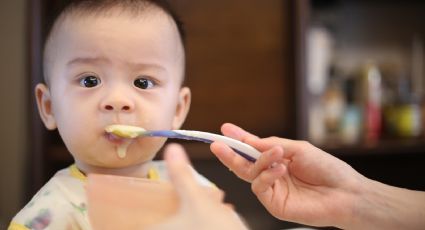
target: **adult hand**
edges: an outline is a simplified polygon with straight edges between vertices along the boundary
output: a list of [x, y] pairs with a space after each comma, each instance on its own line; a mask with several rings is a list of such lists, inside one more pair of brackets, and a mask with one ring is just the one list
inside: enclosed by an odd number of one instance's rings
[[182, 146], [177, 144], [170, 144], [165, 149], [164, 156], [169, 172], [169, 176], [177, 191], [179, 199], [180, 205], [179, 209], [176, 215], [156, 226], [149, 228], [152, 230], [179, 229], [213, 230], [217, 229], [224, 230], [228, 230], [247, 229], [234, 211], [230, 205], [223, 203], [224, 193], [220, 190], [216, 188], [206, 187], [202, 187], [195, 179], [188, 159]]
[[252, 189], [259, 200], [271, 214], [280, 219], [316, 226], [323, 226], [352, 227], [357, 226], [353, 217], [353, 207], [359, 199], [360, 194], [369, 183], [369, 180], [357, 172], [346, 163], [304, 141], [297, 141], [274, 137], [261, 139], [232, 124], [223, 124], [222, 129], [223, 134], [251, 145], [263, 153], [255, 163], [247, 161], [237, 154], [225, 144], [216, 142], [211, 145], [211, 149], [221, 162], [234, 172], [237, 176], [246, 181], [252, 183]]

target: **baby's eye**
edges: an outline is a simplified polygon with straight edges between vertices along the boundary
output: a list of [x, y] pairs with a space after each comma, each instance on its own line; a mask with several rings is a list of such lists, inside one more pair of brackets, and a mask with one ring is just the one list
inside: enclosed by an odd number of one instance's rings
[[101, 80], [98, 77], [90, 75], [91, 76], [86, 76], [80, 79], [80, 85], [87, 88], [91, 88], [96, 86], [100, 84]]
[[139, 78], [135, 80], [134, 81], [134, 85], [139, 88], [143, 89], [147, 89], [151, 88], [155, 86], [155, 83], [152, 81], [148, 79], [144, 78]]

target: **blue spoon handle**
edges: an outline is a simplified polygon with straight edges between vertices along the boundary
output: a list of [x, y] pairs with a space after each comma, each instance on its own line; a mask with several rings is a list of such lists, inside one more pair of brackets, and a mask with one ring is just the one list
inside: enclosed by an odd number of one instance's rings
[[185, 130], [155, 130], [151, 131], [147, 131], [143, 133], [143, 136], [158, 137], [165, 137], [169, 138], [189, 140], [198, 141], [210, 144], [215, 141], [219, 141], [225, 143], [230, 147], [237, 153], [246, 159], [252, 162], [255, 162], [261, 154], [258, 150], [247, 144], [237, 140], [231, 138], [216, 134], [206, 132]]

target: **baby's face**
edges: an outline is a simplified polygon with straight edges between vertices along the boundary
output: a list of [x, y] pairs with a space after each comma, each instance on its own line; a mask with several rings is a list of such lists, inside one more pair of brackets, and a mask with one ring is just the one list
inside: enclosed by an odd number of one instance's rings
[[121, 12], [106, 16], [98, 15], [77, 17], [73, 16], [66, 18], [55, 32], [50, 56], [49, 83], [52, 116], [63, 140], [79, 166], [88, 171], [90, 167], [109, 168], [122, 168], [134, 166], [151, 160], [166, 140], [159, 138], [142, 138], [132, 141], [128, 148], [126, 158], [117, 157], [117, 148], [124, 143], [105, 133], [104, 127], [113, 124], [122, 124], [139, 126], [148, 129], [176, 129], [180, 127], [185, 118], [190, 102], [190, 91], [186, 88], [181, 88], [184, 55], [177, 30], [170, 18], [160, 11], [137, 17]]

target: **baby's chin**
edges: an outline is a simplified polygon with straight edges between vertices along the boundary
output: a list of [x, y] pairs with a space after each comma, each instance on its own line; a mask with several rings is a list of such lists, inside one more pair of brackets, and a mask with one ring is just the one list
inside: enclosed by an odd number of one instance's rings
[[133, 167], [142, 166], [143, 164], [151, 162], [156, 155], [157, 154], [148, 154], [150, 155], [145, 154], [142, 156], [132, 156], [130, 152], [126, 154], [128, 155], [123, 158], [119, 157], [112, 157], [107, 161], [102, 161], [100, 165], [99, 166], [106, 168], [116, 169], [125, 168], [129, 168]]
[[156, 156], [167, 139], [163, 138], [150, 138], [140, 138], [128, 140], [128, 146], [124, 146], [125, 143], [119, 143], [119, 144], [109, 141], [105, 138], [101, 139], [102, 140], [94, 144], [90, 142], [82, 142], [78, 145], [67, 146], [72, 148], [68, 148], [72, 154], [77, 165], [84, 173], [102, 173], [106, 174], [110, 171], [137, 171]]
[[124, 168], [131, 167], [144, 164], [151, 161], [157, 154], [162, 145], [158, 147], [154, 146], [150, 146], [150, 148], [136, 148], [136, 146], [133, 147], [132, 145], [126, 147], [121, 145], [116, 147], [112, 151], [108, 151], [108, 153], [104, 154], [104, 157], [100, 159], [97, 159], [101, 166], [108, 168]]
[[86, 175], [90, 173], [102, 174], [117, 175], [121, 176], [144, 177], [149, 169], [150, 163], [156, 154], [145, 154], [142, 157], [137, 155], [137, 157], [129, 155], [124, 158], [112, 157], [105, 157], [101, 159], [97, 159], [83, 160], [76, 159], [76, 163], [78, 168], [83, 171]]

